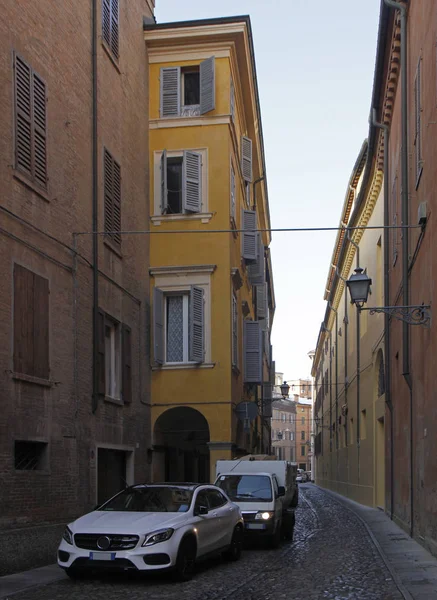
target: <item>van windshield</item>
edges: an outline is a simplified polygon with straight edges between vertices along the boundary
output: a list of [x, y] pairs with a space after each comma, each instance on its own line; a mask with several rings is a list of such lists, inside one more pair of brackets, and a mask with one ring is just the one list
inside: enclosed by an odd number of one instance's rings
[[217, 478], [216, 485], [223, 489], [231, 500], [238, 502], [272, 501], [272, 490], [271, 481], [269, 477], [261, 475], [236, 475], [222, 475]]

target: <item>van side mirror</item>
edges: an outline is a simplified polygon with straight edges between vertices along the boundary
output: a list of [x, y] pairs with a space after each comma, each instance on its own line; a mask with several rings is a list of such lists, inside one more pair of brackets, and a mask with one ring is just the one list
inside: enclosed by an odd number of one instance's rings
[[285, 487], [283, 486], [279, 486], [278, 489], [278, 497], [282, 497], [285, 496]]
[[194, 516], [208, 515], [208, 509], [207, 507], [203, 505], [198, 505], [200, 506], [195, 506], [194, 511]]

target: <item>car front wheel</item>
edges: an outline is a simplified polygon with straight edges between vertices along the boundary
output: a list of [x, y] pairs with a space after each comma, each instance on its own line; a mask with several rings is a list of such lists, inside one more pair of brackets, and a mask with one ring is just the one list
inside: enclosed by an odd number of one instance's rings
[[194, 575], [196, 555], [196, 545], [193, 539], [185, 538], [180, 544], [177, 556], [175, 568], [175, 577], [179, 582], [189, 581]]
[[243, 531], [241, 526], [236, 526], [234, 529], [230, 547], [223, 555], [226, 560], [232, 561], [236, 561], [240, 559], [242, 553], [243, 541]]

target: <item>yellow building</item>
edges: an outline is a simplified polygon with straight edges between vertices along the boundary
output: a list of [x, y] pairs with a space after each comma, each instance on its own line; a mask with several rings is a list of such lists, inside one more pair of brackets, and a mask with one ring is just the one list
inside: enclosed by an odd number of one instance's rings
[[270, 333], [275, 306], [269, 249], [270, 225], [262, 132], [251, 29], [249, 16], [144, 26], [144, 32], [149, 60], [150, 184], [150, 281], [153, 303], [151, 312], [152, 374], [153, 475], [155, 480], [209, 480], [214, 478], [216, 460], [244, 453], [268, 451], [270, 435], [269, 427], [271, 354]]
[[[330, 263], [325, 295], [327, 307], [320, 331], [314, 358], [312, 374], [315, 379], [316, 397], [314, 407], [315, 429], [316, 483], [369, 506], [385, 507], [384, 434], [385, 407], [384, 364], [384, 315], [370, 314], [368, 310], [359, 311], [351, 302], [346, 282], [358, 266], [364, 268], [373, 282], [367, 306], [383, 306], [383, 265], [384, 229], [382, 182], [383, 178], [382, 163], [383, 151], [379, 137], [372, 127], [369, 145], [365, 142], [358, 157], [348, 185], [340, 220], [340, 226]], [[361, 226], [368, 229], [355, 229]]]

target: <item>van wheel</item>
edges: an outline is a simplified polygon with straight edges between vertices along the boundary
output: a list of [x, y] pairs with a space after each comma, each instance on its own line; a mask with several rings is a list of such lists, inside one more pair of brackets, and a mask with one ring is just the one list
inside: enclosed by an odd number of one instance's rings
[[223, 553], [224, 560], [232, 561], [236, 561], [240, 559], [242, 553], [243, 541], [243, 532], [241, 526], [236, 526], [234, 529], [230, 547], [227, 551]]
[[194, 574], [196, 555], [196, 545], [193, 539], [186, 538], [181, 541], [178, 552], [174, 571], [175, 579], [180, 582], [183, 582], [191, 580]]
[[269, 540], [269, 545], [271, 549], [276, 549], [279, 547], [281, 540], [281, 523], [278, 523], [274, 534], [273, 533]]

